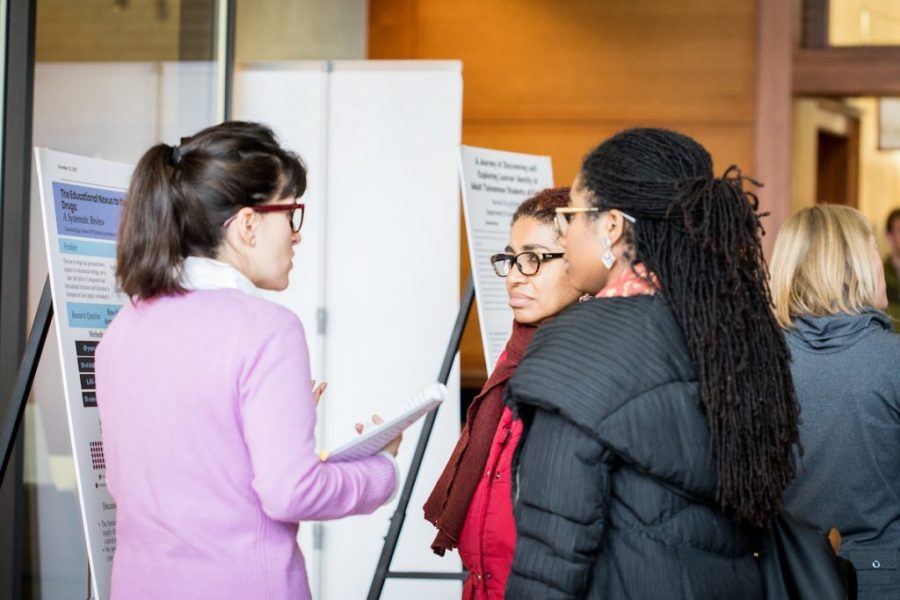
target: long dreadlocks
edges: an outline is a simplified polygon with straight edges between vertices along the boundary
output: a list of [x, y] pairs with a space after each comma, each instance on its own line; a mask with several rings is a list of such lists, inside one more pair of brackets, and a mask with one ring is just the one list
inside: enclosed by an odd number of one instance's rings
[[696, 369], [711, 436], [711, 455], [718, 473], [716, 499], [720, 506], [739, 520], [763, 526], [779, 511], [783, 492], [795, 475], [793, 447], [798, 441], [798, 413], [785, 340], [773, 316], [760, 238], [762, 232], [756, 195], [744, 189], [744, 179], [736, 167], [730, 167], [720, 179], [713, 176], [711, 155], [692, 138], [662, 129], [630, 129], [617, 134], [592, 151], [582, 163], [581, 182], [593, 195], [593, 204], [605, 210], [617, 208], [636, 218], [633, 233], [633, 261], [642, 262], [660, 279], [662, 297], [673, 312], [683, 332]]

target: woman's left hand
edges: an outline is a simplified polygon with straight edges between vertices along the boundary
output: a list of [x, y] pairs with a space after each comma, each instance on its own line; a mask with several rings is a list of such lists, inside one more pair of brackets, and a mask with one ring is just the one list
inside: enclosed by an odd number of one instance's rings
[[316, 381], [312, 379], [312, 386], [313, 388], [312, 393], [313, 401], [317, 407], [321, 397], [327, 387], [327, 382], [323, 382], [316, 387]]

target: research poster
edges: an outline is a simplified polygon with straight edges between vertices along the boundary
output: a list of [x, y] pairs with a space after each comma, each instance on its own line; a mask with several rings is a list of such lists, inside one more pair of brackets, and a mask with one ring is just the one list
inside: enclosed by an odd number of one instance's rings
[[107, 489], [104, 451], [101, 439], [101, 426], [96, 402], [94, 357], [96, 348], [107, 327], [127, 299], [117, 291], [115, 275], [116, 235], [122, 204], [133, 167], [129, 165], [66, 154], [38, 147], [35, 152], [56, 327], [73, 455], [85, 537], [92, 575], [92, 595], [96, 600], [105, 600], [109, 595], [111, 566], [115, 549], [116, 507]]
[[508, 242], [511, 219], [518, 205], [527, 198], [542, 190], [553, 186], [552, 163], [550, 157], [508, 152], [461, 145], [460, 170], [466, 228], [472, 272], [476, 291], [477, 307], [488, 374], [492, 371], [511, 334], [513, 314], [509, 305], [504, 279], [494, 273], [490, 260], [492, 254], [503, 253]]

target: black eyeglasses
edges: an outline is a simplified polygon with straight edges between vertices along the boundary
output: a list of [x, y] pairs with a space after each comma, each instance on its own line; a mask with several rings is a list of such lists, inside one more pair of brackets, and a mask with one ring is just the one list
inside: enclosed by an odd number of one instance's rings
[[[301, 203], [293, 203], [291, 204], [268, 204], [252, 206], [249, 208], [258, 213], [262, 213], [283, 211], [287, 211], [291, 229], [294, 233], [298, 233], [303, 225], [305, 209], [305, 204]], [[223, 228], [227, 228], [233, 220], [237, 217], [237, 212], [223, 223]]]
[[564, 257], [565, 253], [561, 252], [551, 253], [537, 253], [528, 251], [520, 253], [516, 255], [505, 254], [496, 254], [491, 256], [490, 260], [493, 268], [496, 274], [501, 277], [507, 277], [514, 263], [522, 275], [529, 276], [533, 275], [537, 273], [543, 261]]

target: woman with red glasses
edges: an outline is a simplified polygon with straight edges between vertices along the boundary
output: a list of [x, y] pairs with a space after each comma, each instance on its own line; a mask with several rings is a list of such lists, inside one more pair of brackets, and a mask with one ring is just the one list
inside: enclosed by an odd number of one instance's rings
[[133, 174], [119, 229], [116, 273], [122, 290], [131, 298], [114, 319], [97, 350], [97, 394], [106, 455], [108, 487], [117, 504], [117, 543], [112, 572], [111, 598], [310, 598], [302, 556], [296, 542], [299, 522], [372, 512], [397, 490], [396, 439], [381, 455], [346, 463], [323, 463], [314, 448], [315, 400], [311, 388], [308, 352], [301, 323], [292, 312], [261, 297], [259, 291], [286, 289], [295, 245], [299, 243], [304, 206], [296, 201], [306, 189], [306, 170], [299, 157], [280, 147], [271, 131], [259, 124], [232, 122], [205, 129], [173, 148], [162, 143], [145, 152]]
[[503, 598], [516, 541], [511, 491], [511, 464], [523, 426], [503, 403], [504, 390], [537, 327], [577, 300], [581, 293], [571, 284], [567, 275], [559, 238], [554, 226], [555, 210], [568, 204], [569, 188], [547, 189], [524, 202], [513, 215], [509, 241], [504, 253], [494, 255], [491, 260], [495, 273], [504, 278], [514, 318], [513, 331], [504, 351], [480, 394], [469, 407], [465, 427], [455, 449], [425, 506], [425, 517], [439, 529], [431, 549], [440, 555], [456, 547], [469, 574], [462, 595], [467, 600], [491, 600]]

